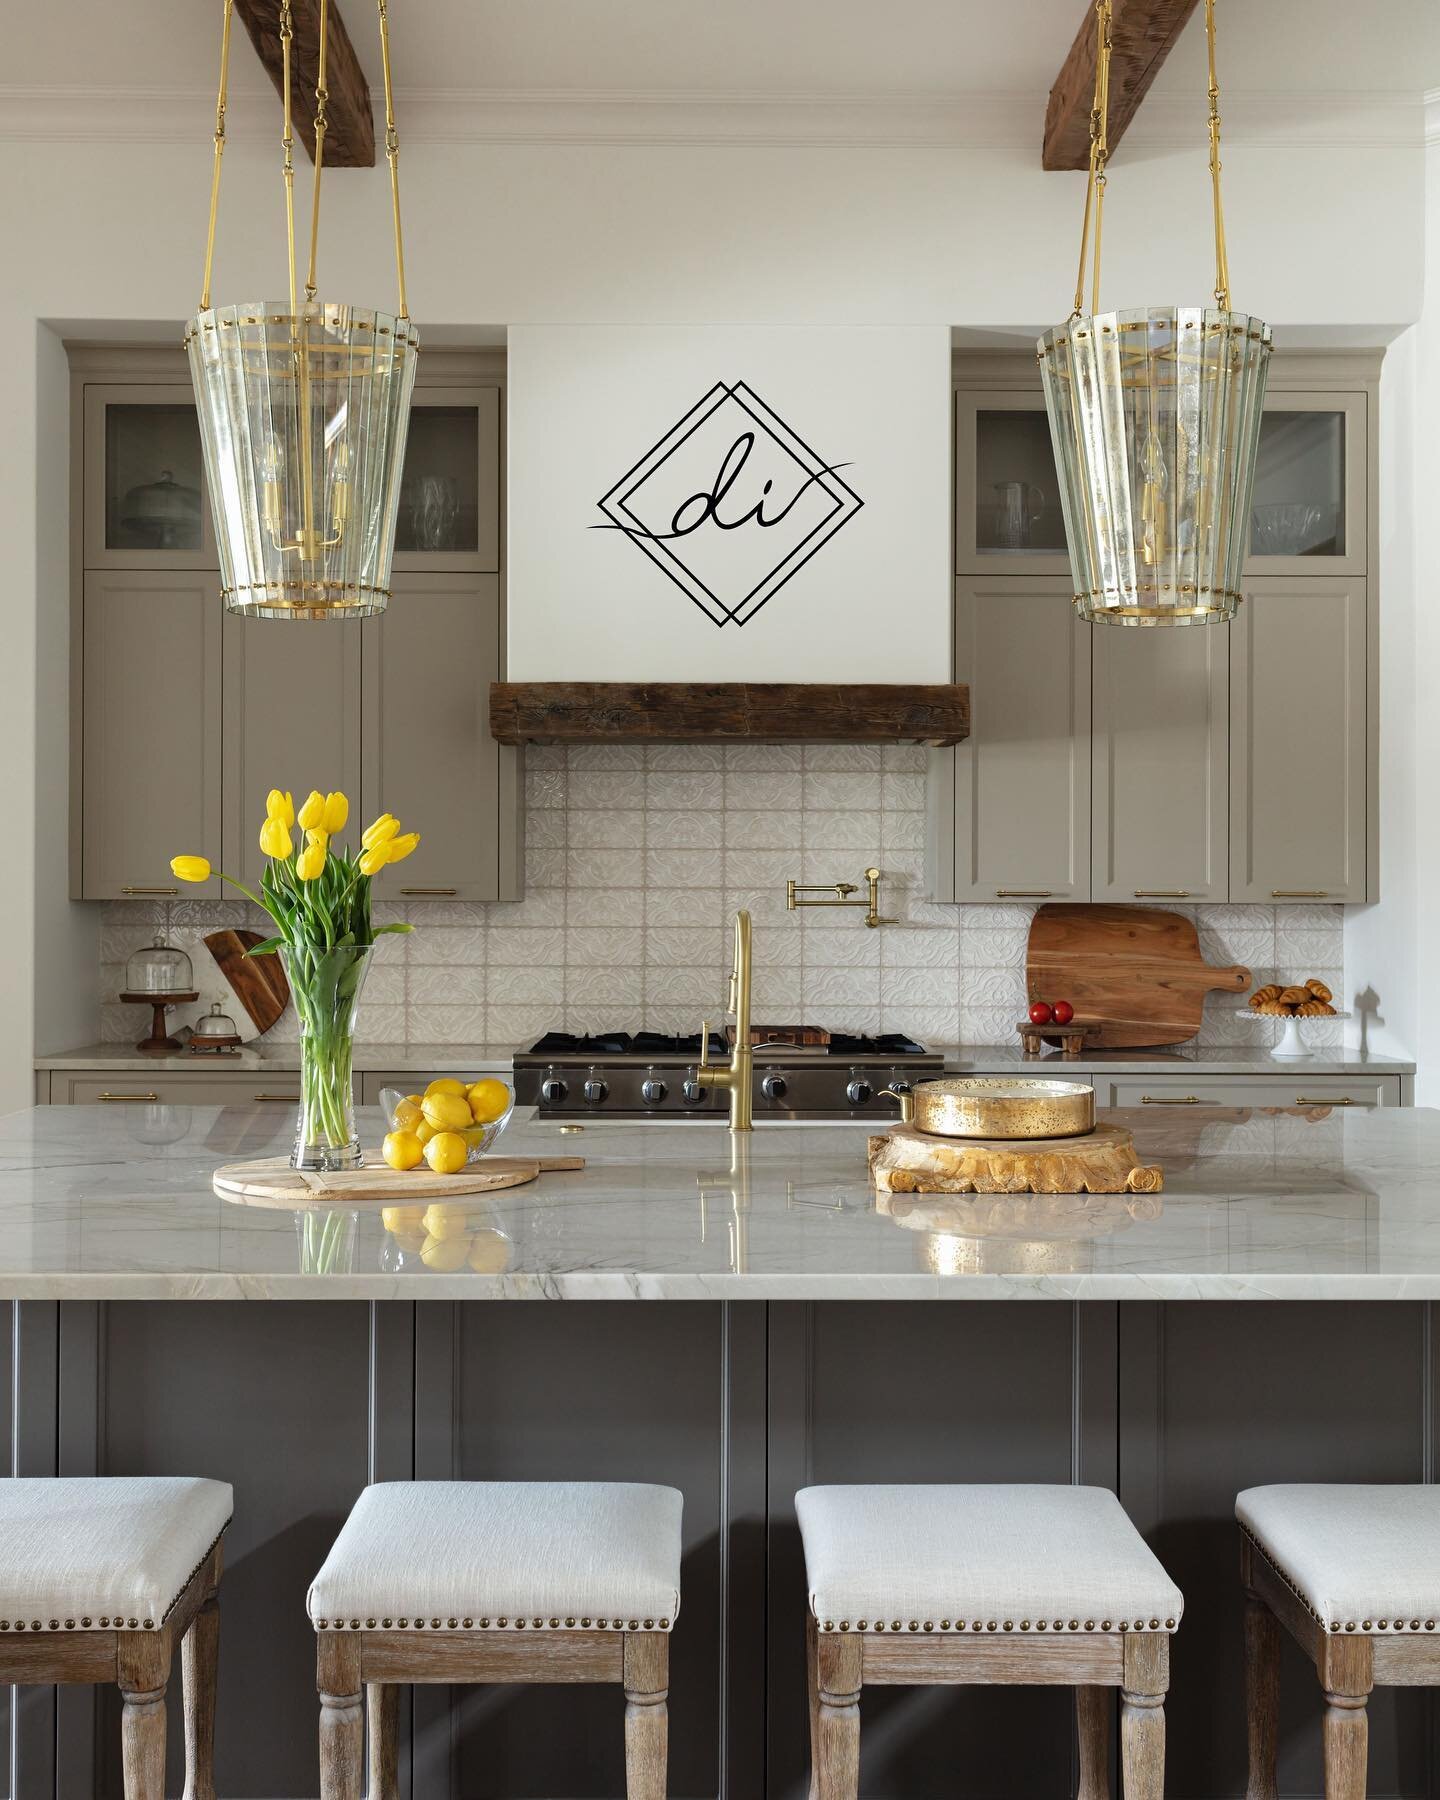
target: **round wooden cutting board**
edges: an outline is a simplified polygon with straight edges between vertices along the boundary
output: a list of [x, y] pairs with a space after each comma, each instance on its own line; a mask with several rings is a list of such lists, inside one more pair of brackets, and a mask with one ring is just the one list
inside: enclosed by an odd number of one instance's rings
[[532, 1158], [489, 1156], [454, 1175], [437, 1175], [424, 1166], [412, 1171], [396, 1171], [381, 1163], [335, 1173], [293, 1169], [286, 1158], [268, 1158], [222, 1166], [212, 1175], [213, 1190], [223, 1198], [255, 1206], [292, 1209], [315, 1204], [334, 1207], [365, 1203], [405, 1203], [421, 1205], [433, 1200], [480, 1194], [529, 1183], [542, 1172], [583, 1169], [583, 1157]]

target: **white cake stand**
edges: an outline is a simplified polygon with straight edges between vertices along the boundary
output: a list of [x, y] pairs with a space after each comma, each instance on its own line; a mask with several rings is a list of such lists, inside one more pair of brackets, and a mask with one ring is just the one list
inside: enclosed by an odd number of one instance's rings
[[[1348, 1019], [1352, 1014], [1338, 1010], [1330, 1014], [1314, 1016], [1291, 1015], [1284, 1018], [1285, 1029], [1280, 1039], [1270, 1052], [1273, 1058], [1283, 1060], [1303, 1060], [1313, 1058], [1315, 1052], [1305, 1044], [1302, 1027]], [[1237, 1009], [1237, 1016], [1247, 1018], [1273, 1019], [1276, 1015], [1259, 1014], [1248, 1008]]]

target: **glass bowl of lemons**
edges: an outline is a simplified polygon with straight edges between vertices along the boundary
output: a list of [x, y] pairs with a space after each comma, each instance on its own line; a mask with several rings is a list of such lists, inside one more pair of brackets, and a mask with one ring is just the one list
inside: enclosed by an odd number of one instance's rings
[[508, 1124], [515, 1105], [513, 1090], [499, 1077], [487, 1076], [471, 1080], [455, 1077], [436, 1078], [421, 1092], [404, 1093], [392, 1088], [381, 1089], [380, 1103], [389, 1127], [382, 1149], [383, 1160], [392, 1168], [403, 1171], [419, 1168], [423, 1163], [438, 1174], [455, 1174], [484, 1157]]

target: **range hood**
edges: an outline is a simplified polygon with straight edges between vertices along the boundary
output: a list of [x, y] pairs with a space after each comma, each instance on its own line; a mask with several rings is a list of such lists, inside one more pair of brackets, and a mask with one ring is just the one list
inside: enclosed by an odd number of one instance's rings
[[711, 743], [923, 743], [936, 746], [957, 744], [969, 736], [969, 690], [964, 684], [746, 683], [501, 682], [490, 686], [491, 735], [503, 744], [603, 742], [618, 743], [706, 742]]

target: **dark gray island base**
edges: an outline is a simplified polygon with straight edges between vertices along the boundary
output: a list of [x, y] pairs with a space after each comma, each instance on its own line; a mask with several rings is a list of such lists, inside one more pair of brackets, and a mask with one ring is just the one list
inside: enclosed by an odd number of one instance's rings
[[[0, 1284], [55, 1268], [61, 1297], [4, 1299], [0, 1409], [16, 1474], [197, 1473], [232, 1481], [237, 1496], [223, 1589], [217, 1779], [225, 1800], [294, 1800], [317, 1793], [314, 1651], [303, 1595], [358, 1490], [372, 1478], [585, 1478], [669, 1482], [685, 1493], [684, 1599], [671, 1649], [672, 1800], [802, 1800], [807, 1790], [802, 1568], [792, 1495], [812, 1481], [1080, 1481], [1113, 1487], [1186, 1596], [1167, 1709], [1171, 1800], [1218, 1800], [1246, 1792], [1235, 1491], [1263, 1481], [1432, 1481], [1440, 1397], [1435, 1301], [1394, 1294], [1396, 1243], [1424, 1249], [1427, 1204], [1439, 1226], [1440, 1157], [1418, 1177], [1440, 1118], [1395, 1112], [1395, 1138], [1374, 1139], [1382, 1120], [1320, 1119], [1288, 1185], [1272, 1150], [1259, 1152], [1248, 1201], [1232, 1166], [1224, 1203], [1173, 1145], [1163, 1216], [1130, 1223], [1132, 1239], [1204, 1206], [1212, 1266], [1267, 1259], [1292, 1299], [1145, 1298], [1046, 1298], [1035, 1279], [1095, 1270], [1094, 1245], [999, 1238], [1024, 1297], [969, 1304], [794, 1297], [515, 1304], [453, 1297], [447, 1278], [414, 1277], [396, 1298], [318, 1298], [324, 1279], [287, 1300], [126, 1298], [125, 1288], [68, 1298], [63, 1242], [46, 1239], [44, 1175], [18, 1119], [0, 1129]], [[405, 1713], [403, 1792], [413, 1800], [610, 1800], [624, 1792], [619, 1707], [607, 1689], [416, 1689]], [[871, 1800], [1025, 1800], [1074, 1792], [1070, 1694], [1045, 1689], [869, 1690], [861, 1792]], [[14, 1711], [14, 1800], [119, 1798], [110, 1695], [29, 1688]], [[1376, 1690], [1371, 1706], [1371, 1795], [1440, 1796], [1432, 1702], [1420, 1691]], [[1280, 1792], [1319, 1795], [1319, 1701], [1314, 1674], [1286, 1644]], [[72, 1252], [84, 1236], [83, 1194], [104, 1192], [105, 1157], [83, 1158], [73, 1142], [63, 1177]], [[703, 1214], [708, 1249], [740, 1277], [745, 1221], [729, 1194]], [[222, 1263], [210, 1199], [196, 1192], [184, 1267], [195, 1272]], [[1304, 1299], [1306, 1220], [1314, 1224], [1316, 1282], [1376, 1278], [1379, 1298]], [[801, 1183], [788, 1202], [840, 1230], [853, 1195]], [[729, 1134], [697, 1128], [693, 1152], [714, 1172], [729, 1158]], [[541, 1257], [547, 1217], [532, 1196], [522, 1257]], [[695, 1186], [677, 1195], [698, 1244], [703, 1215]], [[180, 1793], [178, 1707], [172, 1712], [171, 1793]], [[927, 1265], [910, 1233], [899, 1233], [916, 1283]], [[203, 1115], [218, 1163], [234, 1136]], [[1216, 1120], [1216, 1154], [1234, 1141], [1235, 1120]], [[965, 1291], [952, 1244], [946, 1299]], [[171, 1191], [160, 1149], [152, 1205]], [[294, 1223], [281, 1214], [287, 1258], [294, 1269]], [[601, 1133], [565, 1142], [599, 1153]], [[1329, 1241], [1320, 1217], [1349, 1223]]]

